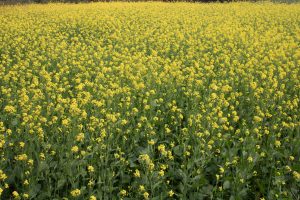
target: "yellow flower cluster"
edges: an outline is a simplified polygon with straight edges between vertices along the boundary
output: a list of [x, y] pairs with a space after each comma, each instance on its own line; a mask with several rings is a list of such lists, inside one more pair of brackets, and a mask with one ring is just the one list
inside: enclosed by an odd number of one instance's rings
[[74, 189], [76, 190], [73, 190], [70, 192], [71, 196], [76, 197], [80, 196], [81, 192], [79, 189]]
[[175, 3], [116, 3], [26, 5], [0, 6], [0, 195], [0, 199], [158, 199], [198, 199], [202, 198], [219, 199], [294, 199], [300, 192], [299, 158], [300, 124], [300, 4], [249, 3], [207, 4]]

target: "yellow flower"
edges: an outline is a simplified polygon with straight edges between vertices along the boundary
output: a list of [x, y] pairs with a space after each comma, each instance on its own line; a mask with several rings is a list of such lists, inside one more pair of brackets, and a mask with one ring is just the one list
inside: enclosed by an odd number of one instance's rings
[[138, 113], [140, 111], [136, 108], [134, 108], [132, 109], [133, 113]]
[[70, 192], [71, 196], [76, 197], [80, 196], [81, 192], [79, 189], [75, 189]]
[[71, 149], [71, 150], [73, 153], [77, 153], [79, 150], [78, 146], [73, 146]]
[[94, 180], [89, 180], [88, 185], [90, 187], [92, 187], [94, 184]]
[[29, 181], [27, 179], [22, 183], [27, 186], [28, 184], [29, 186]]
[[0, 181], [5, 181], [3, 180], [7, 179], [7, 175], [1, 170], [0, 171]]
[[68, 119], [63, 119], [62, 122], [63, 127], [64, 126], [68, 126], [70, 124], [70, 120]]
[[12, 194], [14, 198], [18, 198], [19, 197], [19, 193], [17, 191], [13, 191]]
[[258, 123], [262, 121], [262, 118], [258, 117], [259, 116], [254, 116], [253, 121], [254, 119], [254, 122]]
[[300, 180], [300, 173], [299, 173], [295, 171], [293, 171], [292, 175], [293, 173], [293, 176], [298, 183]]
[[140, 172], [137, 168], [134, 173], [135, 178], [136, 177], [140, 177]]
[[23, 148], [24, 148], [25, 144], [24, 142], [19, 142], [20, 147]]
[[168, 152], [165, 150], [165, 145], [161, 144], [157, 147], [157, 148], [160, 153], [164, 156], [166, 156]]
[[28, 199], [29, 198], [29, 194], [25, 193], [24, 192], [23, 197], [24, 199]]
[[291, 172], [293, 170], [289, 167], [291, 166], [286, 165], [285, 168], [288, 172]]
[[166, 127], [165, 130], [167, 134], [170, 134], [171, 133], [171, 129], [170, 129]]
[[253, 161], [253, 159], [250, 155], [247, 159], [249, 163], [252, 163]]
[[129, 122], [128, 121], [124, 119], [121, 121], [121, 125], [125, 125]]
[[123, 190], [120, 191], [120, 195], [122, 196], [126, 196], [127, 195], [127, 191], [123, 189]]
[[184, 154], [186, 156], [190, 156], [190, 152], [189, 151], [185, 151]]
[[160, 170], [158, 174], [160, 175], [158, 176], [164, 176], [164, 171], [162, 170]]
[[88, 172], [92, 173], [93, 171], [94, 173], [94, 167], [90, 165], [88, 167]]
[[149, 146], [150, 145], [154, 145], [155, 143], [156, 142], [152, 139], [148, 141]]
[[15, 113], [16, 112], [16, 108], [14, 106], [10, 106], [8, 105], [4, 107], [4, 111], [8, 113]]
[[15, 159], [21, 161], [26, 161], [28, 158], [26, 154], [22, 154], [17, 156], [16, 155]]
[[41, 160], [45, 160], [45, 156], [44, 153], [40, 153], [40, 158]]
[[145, 187], [142, 185], [139, 186], [139, 191], [141, 191], [141, 192], [145, 191]]
[[149, 199], [149, 193], [148, 192], [145, 192], [143, 193], [144, 199]]
[[169, 197], [173, 197], [175, 193], [174, 194], [173, 190], [170, 190], [168, 193]]
[[28, 165], [32, 166], [34, 162], [32, 159], [30, 159], [27, 161]]
[[233, 119], [234, 122], [237, 122], [239, 120], [239, 116], [234, 116]]
[[0, 186], [0, 197], [1, 197], [3, 190]]
[[278, 140], [276, 140], [275, 143], [275, 147], [279, 148], [281, 146], [281, 142]]
[[225, 171], [223, 167], [220, 167], [219, 170], [222, 175]]
[[91, 195], [89, 199], [90, 200], [97, 200], [97, 198], [93, 195]]
[[83, 141], [85, 136], [84, 133], [79, 133], [76, 137], [76, 141], [81, 142]]
[[255, 82], [251, 82], [250, 85], [251, 88], [254, 89], [257, 87], [257, 83]]
[[147, 165], [148, 164], [151, 163], [151, 160], [148, 154], [143, 154], [139, 156], [139, 158], [141, 161], [145, 161]]

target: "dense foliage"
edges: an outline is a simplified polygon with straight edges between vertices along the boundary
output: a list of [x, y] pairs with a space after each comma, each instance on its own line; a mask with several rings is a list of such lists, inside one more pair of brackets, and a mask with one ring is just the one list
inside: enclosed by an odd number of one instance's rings
[[234, 3], [230, 4], [146, 3], [97, 3], [93, 4], [58, 4], [11, 6], [0, 7], [0, 199], [167, 199], [299, 199], [300, 177], [300, 114], [299, 109], [300, 87], [300, 5]]
[[202, 2], [208, 3], [215, 2], [222, 2], [220, 3], [229, 2], [239, 2], [237, 1], [244, 2], [267, 2], [292, 3], [299, 2], [299, 0], [0, 0], [0, 5], [3, 4], [7, 4], [34, 3], [52, 3], [56, 2], [61, 3], [84, 3], [103, 2], [114, 2], [118, 1], [125, 2], [146, 2], [151, 1], [172, 2]]
[[[152, 0], [0, 0], [0, 5], [1, 3], [5, 4], [9, 4], [28, 3], [67, 3], [81, 3], [102, 2], [113, 2], [118, 1], [127, 2], [150, 1]], [[215, 1], [222, 2], [226, 1], [227, 2], [231, 0], [160, 0], [163, 2], [174, 2], [178, 1], [194, 2], [213, 2]], [[158, 0], [153, 0], [156, 1], [160, 1]]]

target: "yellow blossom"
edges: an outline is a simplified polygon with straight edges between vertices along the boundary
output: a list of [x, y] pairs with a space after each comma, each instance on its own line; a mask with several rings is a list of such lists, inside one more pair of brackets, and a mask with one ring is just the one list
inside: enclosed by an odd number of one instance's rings
[[220, 167], [219, 170], [222, 175], [225, 171], [223, 167]]
[[123, 190], [120, 191], [120, 195], [122, 196], [126, 196], [127, 195], [127, 191], [123, 189]]
[[70, 192], [71, 196], [76, 197], [80, 196], [81, 192], [79, 189], [75, 189]]
[[19, 193], [17, 191], [13, 191], [12, 194], [14, 198], [18, 198], [19, 197]]
[[87, 167], [89, 173], [95, 172], [94, 171], [94, 167], [90, 165]]
[[71, 150], [73, 153], [77, 153], [79, 150], [78, 146], [73, 146], [71, 149]]
[[84, 137], [84, 133], [79, 133], [76, 137], [76, 141], [82, 142], [85, 136]]
[[156, 142], [152, 139], [148, 141], [149, 146], [150, 145], [154, 145], [155, 143]]
[[143, 195], [144, 199], [149, 199], [149, 193], [148, 192], [144, 192]]
[[145, 187], [142, 185], [139, 186], [139, 191], [141, 191], [141, 192], [145, 191]]
[[16, 161], [17, 160], [22, 161], [26, 161], [28, 158], [29, 157], [25, 154], [21, 154], [17, 156], [15, 156]]
[[170, 197], [173, 197], [175, 193], [174, 194], [173, 190], [170, 190], [168, 193], [169, 198]]
[[140, 177], [140, 172], [137, 168], [134, 173], [135, 178], [136, 177]]
[[97, 198], [93, 195], [91, 195], [89, 199], [90, 200], [97, 200]]
[[281, 146], [281, 142], [278, 140], [276, 140], [275, 143], [275, 147], [279, 148]]
[[3, 181], [7, 179], [7, 175], [1, 170], [0, 171], [0, 181]]

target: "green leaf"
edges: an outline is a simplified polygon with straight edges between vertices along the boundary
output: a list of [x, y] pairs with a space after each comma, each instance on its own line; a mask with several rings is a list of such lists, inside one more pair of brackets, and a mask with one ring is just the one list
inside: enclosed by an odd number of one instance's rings
[[230, 181], [226, 180], [223, 184], [223, 187], [225, 190], [230, 188]]
[[58, 189], [59, 189], [63, 187], [65, 185], [66, 181], [65, 179], [60, 179], [59, 181], [58, 179], [57, 188]]
[[182, 150], [180, 146], [179, 145], [175, 147], [174, 146], [173, 151], [175, 155], [180, 156], [182, 155]]
[[38, 172], [40, 173], [49, 169], [48, 165], [45, 161], [41, 161], [43, 162], [40, 162], [38, 168]]
[[41, 185], [39, 184], [35, 185], [33, 185], [30, 187], [29, 194], [31, 198], [33, 198], [38, 194], [41, 189]]

